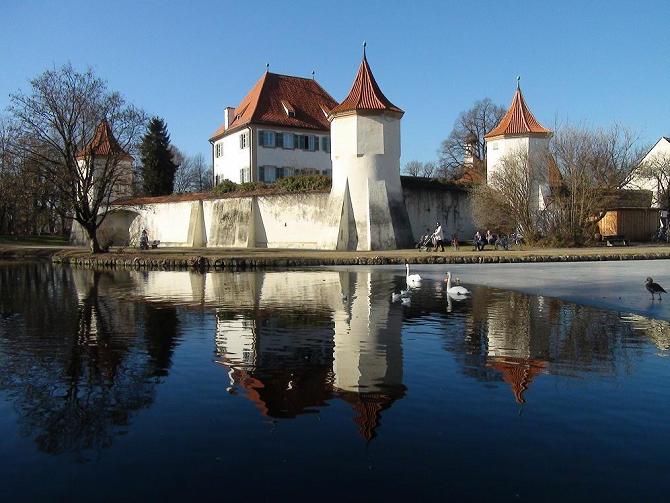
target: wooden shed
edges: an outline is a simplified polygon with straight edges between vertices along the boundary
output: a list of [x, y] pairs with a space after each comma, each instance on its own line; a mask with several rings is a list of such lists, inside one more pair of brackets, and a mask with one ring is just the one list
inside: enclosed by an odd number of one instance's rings
[[607, 211], [606, 215], [598, 222], [598, 228], [601, 235], [606, 236], [624, 236], [627, 240], [636, 241], [650, 241], [652, 236], [658, 229], [660, 216], [658, 208], [614, 208]]

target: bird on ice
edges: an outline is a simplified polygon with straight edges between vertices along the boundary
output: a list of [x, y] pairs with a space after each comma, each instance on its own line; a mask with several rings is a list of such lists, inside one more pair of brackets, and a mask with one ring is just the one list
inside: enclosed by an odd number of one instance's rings
[[647, 290], [652, 294], [652, 301], [654, 298], [654, 294], [658, 294], [660, 300], [662, 300], [661, 293], [667, 293], [665, 289], [657, 283], [655, 283], [651, 277], [647, 277], [645, 285]]

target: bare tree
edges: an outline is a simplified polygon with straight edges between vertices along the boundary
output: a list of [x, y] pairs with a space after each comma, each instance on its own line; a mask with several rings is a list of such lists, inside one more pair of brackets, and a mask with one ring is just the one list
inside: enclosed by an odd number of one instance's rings
[[213, 186], [211, 169], [208, 167], [203, 154], [197, 154], [193, 156], [185, 156], [177, 149], [175, 149], [175, 162], [179, 162], [179, 167], [176, 172], [174, 189], [176, 193], [193, 192], [201, 192], [211, 190]]
[[421, 176], [422, 166], [423, 166], [421, 162], [416, 160], [413, 160], [406, 163], [404, 167], [404, 171], [407, 175], [416, 177]]
[[539, 224], [541, 215], [538, 210], [537, 196], [538, 186], [546, 180], [537, 177], [540, 170], [532, 169], [529, 157], [526, 152], [520, 150], [513, 152], [502, 158], [496, 170], [492, 175], [490, 184], [482, 184], [475, 186], [472, 190], [472, 203], [475, 222], [482, 228], [491, 228], [497, 231], [507, 232], [520, 231], [528, 242], [534, 242], [538, 237]]
[[551, 203], [547, 210], [545, 218], [548, 233], [561, 242], [572, 244], [582, 244], [590, 240], [595, 233], [596, 225], [619, 199], [620, 191], [630, 180], [633, 172], [640, 162], [642, 150], [637, 146], [637, 137], [630, 130], [617, 126], [604, 130], [590, 130], [567, 127], [556, 132], [550, 144], [547, 162], [553, 164], [560, 178], [560, 183], [552, 189]]
[[484, 160], [486, 156], [484, 136], [499, 123], [506, 111], [503, 107], [495, 104], [487, 97], [482, 100], [476, 101], [472, 107], [459, 115], [448, 137], [443, 141], [439, 150], [439, 176], [443, 178], [458, 178], [462, 175], [464, 158], [468, 152], [469, 144], [474, 140], [474, 153], [479, 159]]
[[[616, 126], [606, 130], [590, 130], [568, 127], [558, 131], [551, 140], [546, 155], [529, 156], [524, 151], [514, 152], [503, 158], [491, 177], [491, 184], [474, 187], [472, 199], [475, 219], [479, 225], [495, 228], [504, 231], [521, 230], [527, 240], [532, 241], [542, 237], [556, 244], [579, 245], [586, 243], [594, 236], [597, 222], [620, 200], [622, 189], [629, 181], [633, 170], [639, 163], [641, 150], [637, 146], [637, 139], [629, 130]], [[549, 193], [543, 198], [544, 205], [540, 205], [540, 188]]]
[[403, 172], [410, 176], [431, 178], [435, 176], [437, 172], [436, 163], [432, 161], [424, 162], [413, 160], [406, 163]]
[[[74, 219], [84, 228], [91, 242], [91, 249], [95, 254], [101, 251], [96, 231], [105, 219], [116, 186], [127, 174], [122, 162], [138, 140], [145, 126], [145, 114], [127, 102], [116, 92], [109, 91], [106, 82], [96, 76], [91, 69], [81, 73], [68, 64], [60, 68], [46, 71], [30, 81], [30, 92], [11, 94], [9, 110], [18, 128], [18, 135], [12, 147], [15, 152], [34, 165], [42, 179], [57, 191], [63, 203], [57, 210], [65, 217]], [[96, 129], [105, 120], [119, 146], [105, 155], [97, 155], [96, 145], [91, 145]]]

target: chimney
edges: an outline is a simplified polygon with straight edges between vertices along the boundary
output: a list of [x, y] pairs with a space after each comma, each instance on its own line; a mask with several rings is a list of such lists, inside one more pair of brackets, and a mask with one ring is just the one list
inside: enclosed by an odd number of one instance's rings
[[228, 129], [231, 123], [233, 122], [234, 118], [235, 108], [231, 107], [226, 107], [224, 110], [224, 125], [225, 129]]

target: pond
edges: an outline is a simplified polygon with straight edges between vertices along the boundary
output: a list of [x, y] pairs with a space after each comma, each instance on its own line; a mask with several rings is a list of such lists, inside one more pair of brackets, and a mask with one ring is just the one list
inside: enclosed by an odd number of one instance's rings
[[72, 499], [120, 500], [149, 498], [219, 500], [230, 497], [267, 500], [308, 499], [359, 501], [410, 498], [470, 500], [665, 500], [670, 486], [670, 358], [669, 322], [564, 302], [557, 299], [469, 285], [473, 297], [463, 300], [450, 299], [442, 282], [428, 279], [412, 292], [410, 302], [392, 302], [391, 294], [404, 287], [404, 272], [363, 268], [338, 271], [182, 272], [97, 271], [59, 267], [40, 262], [4, 263], [0, 263], [0, 491], [3, 500]]

